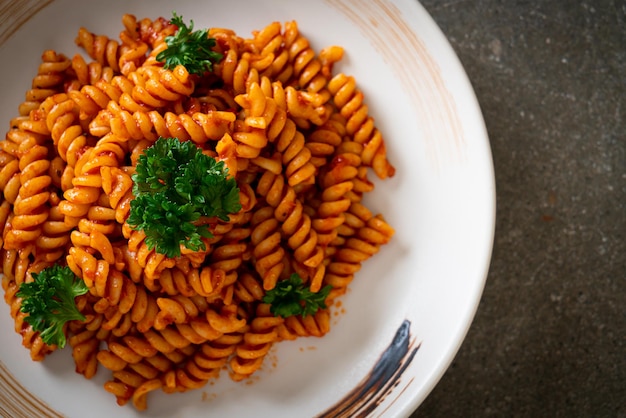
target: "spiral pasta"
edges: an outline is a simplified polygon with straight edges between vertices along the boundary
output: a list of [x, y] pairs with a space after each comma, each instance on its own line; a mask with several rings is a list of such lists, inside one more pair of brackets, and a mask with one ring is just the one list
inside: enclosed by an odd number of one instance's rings
[[[25, 320], [17, 293], [21, 284], [33, 280], [32, 274], [55, 264], [67, 265], [86, 285], [89, 292], [74, 299], [85, 319], [71, 321], [65, 326], [77, 372], [91, 379], [101, 367], [111, 374], [104, 387], [122, 405], [131, 403], [139, 410], [147, 408], [147, 395], [158, 390], [170, 393], [200, 388], [226, 368], [232, 380], [244, 380], [262, 368], [273, 345], [284, 340], [324, 336], [331, 330], [330, 309], [334, 299], [344, 294], [365, 261], [389, 242], [395, 231], [380, 214], [371, 213], [362, 200], [375, 187], [367, 176], [371, 170], [380, 178], [392, 177], [395, 170], [387, 158], [385, 143], [352, 76], [333, 72], [333, 65], [343, 57], [343, 48], [334, 45], [316, 53], [295, 22], [273, 22], [246, 39], [227, 28], [213, 28], [207, 33], [217, 41], [214, 50], [223, 56], [211, 72], [199, 77], [180, 65], [168, 69], [156, 58], [179, 28], [166, 19], [141, 19], [124, 14], [119, 40], [80, 28], [74, 42], [86, 52], [69, 59], [57, 51], [47, 50], [0, 148], [0, 189], [4, 198], [0, 206], [2, 288], [16, 328], [33, 360], [41, 361], [58, 347], [46, 344]], [[140, 155], [162, 136], [192, 142], [207, 155], [223, 162], [238, 185], [241, 209], [224, 219], [208, 218], [211, 235], [202, 238], [203, 248], [194, 251], [182, 247], [181, 256], [170, 258], [150, 246], [145, 233], [127, 224], [133, 195], [133, 178]], [[279, 316], [264, 297], [295, 272], [313, 294], [330, 285], [327, 306], [310, 315]]]

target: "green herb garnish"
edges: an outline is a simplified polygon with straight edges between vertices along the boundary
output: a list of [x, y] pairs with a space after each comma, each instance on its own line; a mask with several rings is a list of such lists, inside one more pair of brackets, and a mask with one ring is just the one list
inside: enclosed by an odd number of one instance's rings
[[276, 316], [280, 316], [284, 318], [295, 315], [299, 315], [303, 316], [315, 314], [320, 308], [326, 309], [325, 300], [333, 286], [328, 285], [324, 287], [317, 293], [311, 292], [309, 288], [305, 286], [299, 274], [293, 273], [289, 279], [279, 281], [273, 289], [269, 290], [263, 298], [263, 302], [270, 304], [270, 312]]
[[147, 247], [171, 258], [181, 256], [180, 244], [193, 251], [206, 250], [203, 238], [213, 237], [206, 222], [199, 222], [203, 219], [214, 217], [227, 222], [229, 214], [238, 212], [241, 208], [236, 180], [228, 175], [228, 169], [222, 161], [218, 161], [202, 152], [203, 151], [190, 141], [181, 142], [176, 138], [160, 138], [139, 157], [133, 179], [133, 192], [135, 199], [131, 201], [130, 215], [127, 222], [134, 230], [144, 230]]
[[188, 26], [183, 22], [182, 17], [173, 12], [173, 16], [170, 22], [178, 27], [178, 31], [174, 35], [165, 37], [167, 48], [157, 54], [156, 60], [164, 63], [165, 69], [171, 69], [179, 65], [184, 66], [190, 74], [195, 74], [202, 75], [208, 71], [212, 71], [212, 65], [222, 59], [223, 55], [210, 49], [216, 45], [216, 40], [208, 37], [208, 29], [193, 31], [193, 19]]
[[74, 301], [75, 297], [86, 293], [88, 289], [83, 280], [77, 277], [68, 266], [54, 265], [44, 269], [39, 273], [32, 273], [33, 281], [22, 283], [17, 293], [18, 297], [22, 298], [21, 307], [21, 312], [29, 314], [25, 318], [35, 331], [39, 332], [44, 343], [62, 348], [66, 345], [66, 338], [64, 330], [65, 323], [72, 320], [85, 320], [84, 316], [79, 311]]

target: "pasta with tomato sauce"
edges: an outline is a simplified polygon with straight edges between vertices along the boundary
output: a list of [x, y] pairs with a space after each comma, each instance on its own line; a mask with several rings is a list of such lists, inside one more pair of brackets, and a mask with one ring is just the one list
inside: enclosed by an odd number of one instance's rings
[[[376, 127], [353, 76], [333, 73], [333, 65], [342, 58], [343, 48], [334, 45], [315, 53], [295, 22], [272, 23], [245, 38], [224, 27], [207, 30], [219, 59], [203, 74], [192, 73], [183, 65], [166, 66], [158, 57], [181, 28], [166, 18], [138, 19], [130, 14], [123, 16], [119, 40], [80, 29], [75, 41], [86, 53], [70, 58], [58, 51], [43, 51], [40, 67], [0, 147], [0, 188], [4, 196], [0, 207], [2, 288], [16, 328], [33, 360], [40, 361], [59, 347], [45, 343], [26, 321], [17, 290], [37, 273], [54, 264], [66, 265], [89, 289], [74, 301], [86, 320], [71, 320], [65, 329], [78, 372], [91, 379], [101, 367], [111, 372], [103, 388], [115, 396], [120, 406], [130, 402], [139, 410], [147, 408], [147, 396], [151, 391], [180, 392], [201, 387], [226, 369], [233, 380], [244, 380], [260, 369], [273, 344], [302, 337], [326, 335], [330, 329], [330, 305], [344, 293], [363, 264], [392, 238], [394, 231], [381, 214], [373, 213], [363, 202], [364, 195], [374, 190], [370, 172], [382, 179], [395, 175], [387, 156], [383, 136]], [[158, 253], [145, 232], [127, 223], [134, 199], [133, 180], [139, 159], [161, 137], [194, 143], [203, 153], [223, 163], [238, 186], [240, 209], [225, 219], [209, 219], [210, 233], [196, 251], [181, 246], [178, 257]], [[322, 308], [307, 315], [277, 315], [265, 298], [270, 291], [296, 273], [312, 296], [328, 287]]]

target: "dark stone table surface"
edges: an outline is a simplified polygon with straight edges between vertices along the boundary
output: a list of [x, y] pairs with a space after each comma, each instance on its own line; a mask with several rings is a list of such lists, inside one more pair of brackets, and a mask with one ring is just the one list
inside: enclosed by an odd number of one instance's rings
[[472, 83], [483, 112], [493, 152], [497, 192], [497, 219], [493, 256], [484, 293], [469, 333], [450, 368], [413, 417], [625, 417], [626, 409], [626, 0], [552, 0], [548, 1], [504, 0], [424, 0], [420, 1], [441, 28], [461, 60]]

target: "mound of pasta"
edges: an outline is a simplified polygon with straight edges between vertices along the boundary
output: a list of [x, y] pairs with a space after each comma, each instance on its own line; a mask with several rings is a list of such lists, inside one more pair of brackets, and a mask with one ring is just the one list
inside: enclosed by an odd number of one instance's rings
[[[28, 321], [19, 289], [50, 266], [67, 267], [88, 288], [74, 300], [84, 319], [68, 321], [63, 327], [78, 372], [91, 379], [101, 367], [111, 372], [104, 389], [114, 395], [121, 406], [130, 402], [140, 411], [147, 407], [147, 394], [157, 389], [169, 393], [199, 388], [225, 370], [233, 380], [244, 380], [260, 368], [273, 343], [329, 333], [332, 302], [343, 294], [364, 262], [390, 240], [395, 230], [380, 216], [363, 205], [363, 196], [375, 187], [368, 174], [384, 179], [393, 175], [381, 132], [377, 129], [353, 77], [333, 71], [333, 65], [342, 58], [343, 49], [335, 45], [315, 52], [294, 22], [272, 23], [245, 38], [226, 28], [211, 28], [202, 35], [214, 40], [210, 52], [216, 60], [208, 70], [192, 72], [183, 64], [160, 59], [182, 27], [163, 17], [153, 20], [124, 14], [119, 40], [80, 29], [75, 43], [86, 52], [70, 58], [55, 50], [44, 51], [38, 71], [0, 147], [2, 285], [16, 328], [33, 360], [40, 361], [59, 346], [47, 343]], [[205, 227], [196, 245], [175, 247], [176, 255], [160, 253], [146, 231], [128, 222], [137, 192], [138, 165], [151, 147], [164, 138], [196, 146], [201, 154], [222, 165], [229, 180], [236, 185], [237, 210], [226, 215], [194, 218], [191, 224]], [[296, 276], [302, 285], [301, 292], [318, 299], [319, 308], [289, 314], [272, 309], [278, 298], [268, 298], [272, 291]]]

